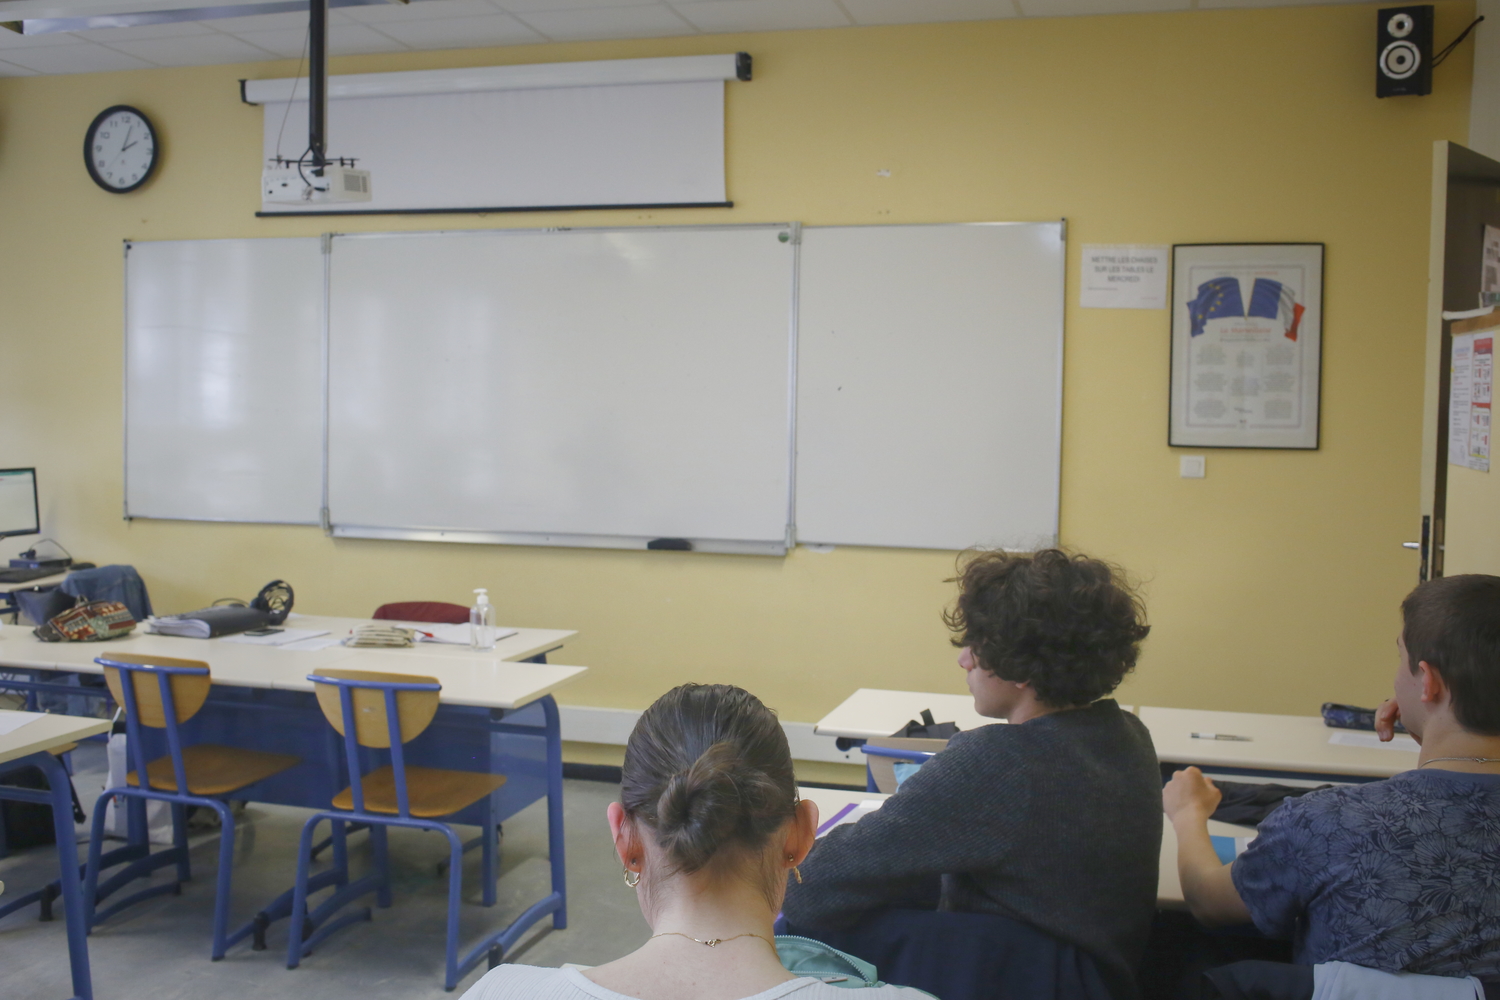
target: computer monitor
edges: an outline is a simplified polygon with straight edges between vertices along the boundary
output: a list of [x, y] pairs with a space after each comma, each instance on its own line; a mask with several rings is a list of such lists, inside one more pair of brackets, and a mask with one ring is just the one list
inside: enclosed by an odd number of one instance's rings
[[0, 469], [0, 537], [40, 533], [40, 527], [35, 468], [19, 468], [15, 469]]

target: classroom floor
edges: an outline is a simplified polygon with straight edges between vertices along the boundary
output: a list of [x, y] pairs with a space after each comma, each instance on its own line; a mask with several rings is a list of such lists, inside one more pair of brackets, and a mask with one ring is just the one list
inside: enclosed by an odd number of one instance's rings
[[[435, 864], [446, 856], [446, 844], [435, 834], [393, 829], [390, 836], [395, 895], [393, 908], [374, 911], [373, 923], [357, 923], [335, 933], [295, 970], [285, 969], [286, 921], [272, 926], [266, 951], [252, 952], [247, 941], [233, 947], [221, 963], [208, 959], [218, 839], [213, 833], [192, 838], [193, 879], [179, 897], [165, 896], [146, 901], [100, 924], [89, 941], [96, 1000], [201, 1000], [222, 997], [250, 1000], [295, 996], [302, 1000], [414, 1000], [458, 996], [484, 973], [484, 962], [450, 994], [442, 989], [447, 879], [436, 875]], [[638, 947], [650, 935], [632, 892], [624, 885], [605, 822], [605, 805], [618, 797], [618, 785], [567, 779], [564, 794], [570, 912], [567, 930], [553, 931], [549, 919], [527, 936], [509, 959], [533, 965], [601, 964]], [[492, 910], [478, 906], [478, 851], [466, 855], [461, 953], [488, 929], [498, 929], [545, 893], [548, 883], [545, 803], [536, 803], [505, 823], [498, 902]], [[252, 804], [239, 828], [231, 925], [241, 924], [293, 881], [296, 843], [306, 811]], [[61, 902], [52, 923], [39, 923], [35, 907], [0, 920], [0, 991], [7, 1000], [62, 1000], [71, 994]], [[5, 895], [29, 892], [56, 876], [56, 851], [49, 844], [0, 859]], [[86, 745], [74, 753], [75, 784], [87, 808], [103, 784], [103, 747]], [[363, 834], [350, 840], [356, 876], [367, 862]]]

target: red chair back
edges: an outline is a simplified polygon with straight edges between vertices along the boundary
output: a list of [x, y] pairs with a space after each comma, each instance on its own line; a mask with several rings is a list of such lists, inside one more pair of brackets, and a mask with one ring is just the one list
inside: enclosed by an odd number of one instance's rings
[[373, 618], [377, 620], [387, 620], [455, 624], [468, 623], [470, 613], [468, 608], [451, 603], [431, 601], [416, 601], [391, 603], [385, 604], [376, 609]]

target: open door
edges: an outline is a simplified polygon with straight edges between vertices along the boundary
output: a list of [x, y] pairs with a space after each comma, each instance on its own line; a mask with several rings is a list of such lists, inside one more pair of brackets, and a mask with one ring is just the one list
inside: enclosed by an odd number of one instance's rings
[[1494, 247], [1486, 260], [1486, 227], [1495, 227], [1492, 238], [1500, 241], [1500, 163], [1456, 144], [1443, 141], [1435, 143], [1422, 484], [1423, 530], [1421, 542], [1407, 544], [1421, 549], [1420, 579], [1475, 572], [1500, 575], [1500, 472], [1490, 472], [1490, 414], [1492, 410], [1495, 348], [1500, 339], [1500, 309], [1483, 301], [1483, 292], [1500, 292], [1500, 256]]

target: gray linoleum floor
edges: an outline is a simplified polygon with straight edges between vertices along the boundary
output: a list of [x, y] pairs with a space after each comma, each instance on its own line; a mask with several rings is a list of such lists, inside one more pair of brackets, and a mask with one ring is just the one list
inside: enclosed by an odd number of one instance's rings
[[[193, 837], [193, 878], [180, 895], [149, 899], [101, 924], [89, 940], [96, 1000], [176, 1000], [292, 998], [299, 1000], [413, 1000], [458, 996], [484, 973], [484, 961], [450, 995], [442, 989], [447, 879], [436, 877], [435, 864], [447, 854], [440, 836], [393, 829], [390, 840], [395, 883], [394, 906], [334, 934], [295, 970], [285, 969], [286, 921], [272, 926], [266, 951], [253, 952], [246, 941], [234, 947], [220, 963], [208, 959], [218, 839], [215, 833]], [[604, 808], [619, 794], [617, 785], [568, 779], [564, 792], [570, 926], [554, 931], [548, 917], [526, 937], [508, 960], [543, 966], [602, 964], [638, 947], [650, 934], [609, 842]], [[498, 903], [490, 910], [479, 905], [478, 851], [466, 855], [461, 954], [485, 932], [502, 927], [548, 890], [545, 803], [535, 803], [505, 823]], [[240, 826], [235, 859], [232, 926], [238, 926], [293, 882], [295, 846], [306, 811], [251, 804]], [[71, 993], [60, 901], [55, 922], [39, 923], [35, 907], [0, 920], [0, 997], [4, 1000], [65, 1000]], [[38, 888], [56, 875], [56, 850], [50, 846], [18, 852], [0, 860], [6, 898]], [[103, 748], [87, 745], [74, 753], [75, 783], [87, 808], [103, 782]], [[351, 837], [352, 864], [356, 878], [367, 862], [364, 834]], [[466, 840], [474, 830], [459, 828]]]

